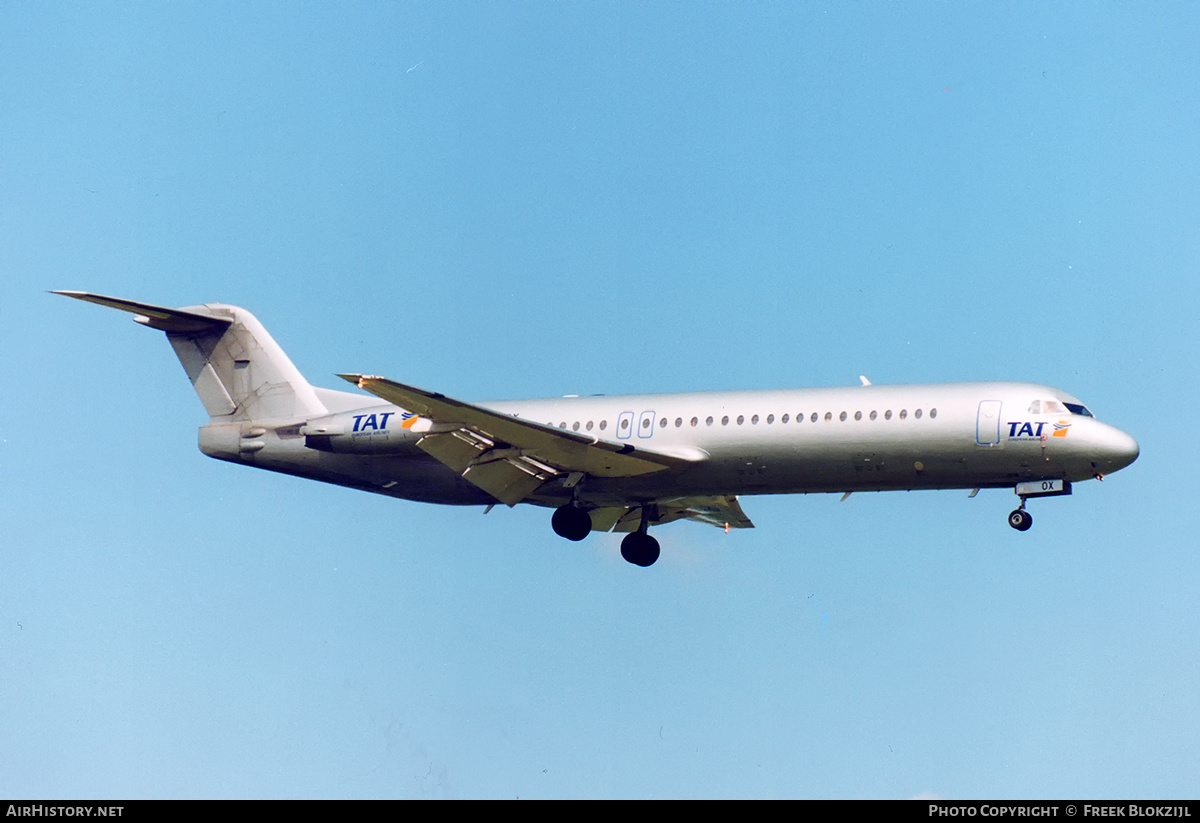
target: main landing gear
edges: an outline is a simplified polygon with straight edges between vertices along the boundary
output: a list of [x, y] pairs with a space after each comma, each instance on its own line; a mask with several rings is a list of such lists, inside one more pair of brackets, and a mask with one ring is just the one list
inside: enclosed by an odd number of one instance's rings
[[576, 541], [581, 541], [586, 538], [592, 529], [591, 517], [587, 511], [572, 504], [567, 504], [556, 509], [552, 517], [552, 527], [556, 534], [569, 540]]
[[637, 531], [630, 533], [621, 542], [621, 554], [625, 560], [638, 566], [647, 567], [653, 564], [660, 557], [660, 548], [657, 540], [641, 528]]
[[[657, 540], [648, 534], [648, 528], [651, 517], [650, 507], [643, 507], [639, 527], [636, 531], [629, 534], [621, 541], [621, 554], [625, 560], [638, 566], [647, 567], [656, 562], [660, 555], [660, 548]], [[565, 504], [554, 511], [551, 522], [553, 530], [560, 536], [573, 541], [580, 541], [586, 538], [592, 529], [591, 517], [586, 510], [573, 504]]]

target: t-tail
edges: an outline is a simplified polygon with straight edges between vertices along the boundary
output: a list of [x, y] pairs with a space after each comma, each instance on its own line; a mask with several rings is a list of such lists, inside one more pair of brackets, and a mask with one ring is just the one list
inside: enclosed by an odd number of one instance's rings
[[176, 309], [77, 291], [54, 291], [59, 294], [132, 313], [138, 323], [164, 331], [211, 420], [200, 432], [200, 448], [212, 457], [235, 460], [248, 449], [262, 424], [320, 417], [328, 413], [325, 403], [252, 313], [232, 305], [213, 303]]

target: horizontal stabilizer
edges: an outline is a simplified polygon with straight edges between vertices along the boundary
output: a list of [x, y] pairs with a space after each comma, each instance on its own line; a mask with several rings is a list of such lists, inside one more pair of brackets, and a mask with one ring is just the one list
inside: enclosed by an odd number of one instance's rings
[[232, 318], [220, 317], [189, 311], [164, 307], [79, 291], [57, 290], [51, 293], [62, 295], [135, 314], [135, 321], [144, 325], [167, 332], [200, 332], [225, 329], [232, 323]]

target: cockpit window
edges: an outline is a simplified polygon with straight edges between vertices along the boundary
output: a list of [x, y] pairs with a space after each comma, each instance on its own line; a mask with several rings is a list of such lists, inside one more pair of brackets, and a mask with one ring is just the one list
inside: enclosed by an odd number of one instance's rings
[[1089, 417], [1093, 417], [1092, 413], [1084, 406], [1080, 404], [1068, 403], [1064, 403], [1067, 410], [1072, 414], [1074, 414]]
[[[1070, 404], [1064, 404], [1058, 400], [1050, 399], [1045, 400], [1035, 400], [1030, 404], [1029, 411], [1032, 414], [1064, 414], [1068, 413]], [[1076, 408], [1083, 408], [1080, 405]]]

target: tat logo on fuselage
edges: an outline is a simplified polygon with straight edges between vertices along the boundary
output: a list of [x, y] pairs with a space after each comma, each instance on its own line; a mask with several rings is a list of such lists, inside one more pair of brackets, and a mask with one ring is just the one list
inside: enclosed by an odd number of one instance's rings
[[[386, 431], [389, 417], [396, 416], [397, 412], [388, 412], [384, 413], [377, 413], [353, 415], [354, 423], [352, 433], [370, 433]], [[407, 429], [412, 427], [420, 417], [416, 414], [411, 412], [403, 412], [398, 415], [401, 421], [401, 428]]]
[[[1049, 436], [1065, 438], [1070, 427], [1070, 422], [1061, 420], [1050, 425], [1045, 421], [1008, 421], [1009, 431], [1008, 436], [1010, 440], [1021, 441], [1046, 441]], [[1046, 426], [1051, 425], [1054, 431], [1047, 433]]]

